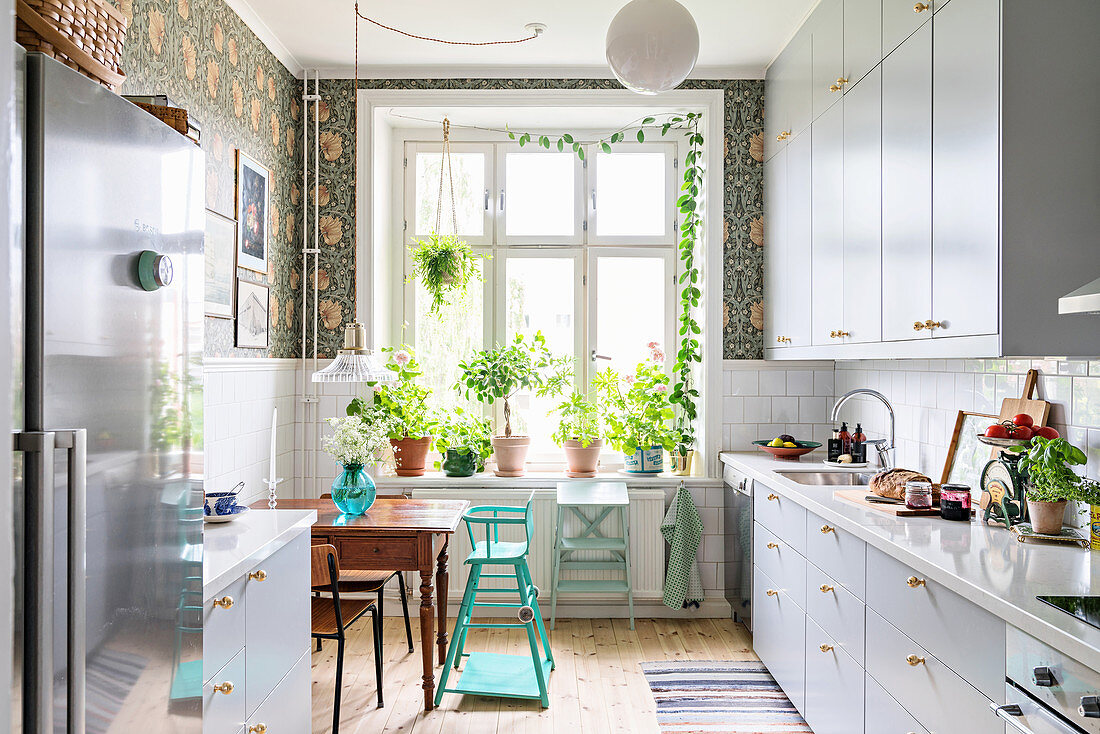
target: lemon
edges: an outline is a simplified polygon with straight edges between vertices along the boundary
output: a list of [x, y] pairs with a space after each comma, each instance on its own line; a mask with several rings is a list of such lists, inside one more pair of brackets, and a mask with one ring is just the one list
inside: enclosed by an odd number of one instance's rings
[[782, 445], [787, 448], [797, 448], [797, 444], [793, 442], [784, 442]]
[[784, 447], [784, 442], [779, 438], [774, 438], [768, 445], [771, 447]]

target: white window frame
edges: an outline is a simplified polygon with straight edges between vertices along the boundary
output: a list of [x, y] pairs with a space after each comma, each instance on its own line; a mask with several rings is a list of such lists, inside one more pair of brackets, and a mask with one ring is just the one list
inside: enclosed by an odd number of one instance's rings
[[[554, 148], [547, 150], [533, 142], [522, 146], [515, 144], [496, 144], [496, 176], [497, 180], [496, 209], [496, 236], [495, 243], [497, 247], [538, 245], [539, 246], [579, 246], [585, 244], [586, 214], [584, 205], [585, 179], [585, 169], [578, 156], [571, 151], [559, 152]], [[573, 214], [573, 233], [568, 235], [507, 235], [508, 204], [507, 197], [507, 155], [570, 155], [573, 163], [574, 181]]]
[[[406, 248], [412, 245], [418, 238], [428, 236], [416, 234], [416, 199], [415, 194], [416, 156], [421, 153], [442, 156], [442, 142], [406, 142], [405, 147], [403, 192], [414, 192], [413, 196], [404, 196], [403, 239]], [[462, 235], [464, 239], [472, 246], [492, 246], [494, 238], [494, 223], [496, 214], [492, 201], [492, 192], [496, 189], [493, 177], [495, 166], [493, 145], [488, 143], [460, 142], [450, 144], [451, 153], [482, 153], [485, 157], [485, 203], [483, 219], [483, 234], [479, 236]], [[443, 197], [449, 199], [450, 193], [447, 184], [447, 179], [444, 173]], [[450, 232], [451, 223], [441, 221], [440, 226], [443, 232]]]
[[586, 200], [588, 225], [587, 242], [589, 246], [616, 245], [632, 245], [659, 246], [676, 245], [678, 241], [678, 208], [675, 201], [679, 198], [679, 166], [677, 142], [663, 140], [659, 142], [630, 143], [620, 142], [614, 146], [612, 155], [659, 151], [665, 155], [665, 192], [668, 207], [666, 211], [664, 232], [660, 235], [647, 236], [598, 235], [598, 191], [599, 161], [603, 154], [599, 149], [593, 149], [588, 156], [587, 196]]

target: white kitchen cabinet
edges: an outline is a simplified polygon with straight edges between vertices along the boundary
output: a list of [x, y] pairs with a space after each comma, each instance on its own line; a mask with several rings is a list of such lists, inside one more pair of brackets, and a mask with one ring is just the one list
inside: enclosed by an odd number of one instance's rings
[[754, 613], [753, 634], [754, 651], [798, 711], [805, 714], [805, 659], [806, 617], [804, 611], [786, 594], [781, 590], [782, 582], [773, 581], [757, 565], [754, 569], [753, 604]]
[[844, 70], [844, 0], [822, 0], [808, 20], [812, 37], [812, 71], [811, 94], [812, 114], [814, 121], [841, 99], [845, 87]]
[[245, 686], [245, 651], [241, 648], [229, 663], [203, 683], [203, 726], [205, 732], [223, 732], [227, 734], [237, 731], [246, 719]]
[[883, 58], [887, 57], [915, 32], [931, 20], [933, 13], [932, 0], [914, 3], [913, 0], [882, 0], [881, 12], [882, 16], [882, 54]]
[[864, 603], [834, 579], [822, 571], [812, 563], [808, 561], [806, 576], [806, 602], [805, 609], [809, 618], [813, 620], [835, 641], [835, 645], [843, 650], [862, 667], [864, 661], [865, 629]]
[[843, 17], [843, 76], [847, 81], [844, 87], [845, 95], [880, 62], [882, 57], [882, 0], [844, 0]]
[[765, 81], [765, 159], [769, 159], [807, 128], [812, 118], [811, 77], [812, 56], [811, 31], [808, 26], [804, 26], [770, 66]]
[[831, 107], [813, 122], [811, 128], [811, 179], [812, 183], [811, 230], [812, 247], [811, 254], [813, 287], [811, 295], [812, 309], [812, 344], [817, 345], [829, 344], [840, 338], [839, 332], [844, 330], [845, 310], [844, 296], [845, 246], [843, 195], [844, 177], [844, 104], [838, 104]]
[[754, 491], [754, 518], [756, 523], [764, 525], [767, 530], [792, 547], [803, 556], [806, 550], [806, 521], [807, 511], [796, 502], [764, 486], [760, 486], [758, 491]]
[[862, 601], [865, 594], [866, 571], [865, 560], [867, 551], [865, 542], [850, 533], [835, 526], [812, 512], [807, 512], [806, 527], [807, 526], [806, 557], [837, 581]]
[[806, 674], [805, 679], [805, 719], [815, 734], [859, 734], [864, 731], [864, 668], [851, 657], [811, 618], [807, 618], [805, 641]]
[[249, 717], [247, 724], [250, 731], [256, 731], [255, 727], [263, 726], [266, 734], [300, 734], [311, 730], [311, 657], [309, 651], [305, 651], [285, 674], [272, 692]]
[[864, 730], [869, 734], [929, 734], [881, 685], [868, 674], [865, 678], [865, 717]]
[[810, 294], [812, 278], [811, 247], [811, 133], [807, 130], [766, 163], [764, 170], [777, 178], [765, 197], [765, 235], [767, 244], [765, 250], [765, 300], [772, 305], [765, 308], [766, 338], [778, 348], [810, 345], [811, 307]]
[[785, 275], [786, 269], [788, 233], [787, 220], [787, 151], [785, 147], [764, 162], [764, 179], [770, 182], [764, 196], [764, 232], [765, 242], [764, 253], [765, 287], [765, 336], [774, 348], [785, 348], [788, 344], [781, 339], [787, 330], [788, 312], [783, 306], [788, 300], [787, 291], [791, 283]]
[[761, 568], [769, 577], [779, 584], [779, 589], [803, 609], [806, 605], [806, 593], [807, 561], [795, 548], [757, 523], [754, 528], [753, 539], [753, 552], [754, 564]]

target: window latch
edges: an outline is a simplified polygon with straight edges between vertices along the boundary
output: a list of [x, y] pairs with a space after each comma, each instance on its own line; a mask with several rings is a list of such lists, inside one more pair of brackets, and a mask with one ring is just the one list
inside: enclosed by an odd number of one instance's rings
[[502, 188], [499, 195], [499, 210], [503, 212], [505, 208], [505, 192], [503, 188]]
[[490, 207], [490, 192], [487, 187], [484, 192], [485, 201], [484, 206], [486, 212], [488, 212]]
[[598, 354], [594, 348], [591, 352], [591, 360], [593, 361], [600, 360], [604, 360], [609, 361], [613, 358], [600, 354]]
[[597, 207], [597, 200], [596, 191], [594, 187], [591, 192], [591, 207], [594, 212]]

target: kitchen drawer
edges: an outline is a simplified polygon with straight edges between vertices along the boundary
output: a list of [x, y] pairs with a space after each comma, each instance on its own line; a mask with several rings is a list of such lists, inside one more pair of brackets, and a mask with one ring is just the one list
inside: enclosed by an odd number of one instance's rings
[[861, 666], [864, 660], [865, 620], [865, 606], [860, 600], [809, 561], [807, 565], [806, 602], [805, 610], [810, 618], [835, 640], [835, 644], [846, 652]]
[[[203, 685], [203, 734], [230, 734], [239, 730], [246, 718], [245, 705], [246, 680], [245, 675], [245, 651], [241, 649], [232, 660]], [[215, 686], [229, 686], [229, 691], [215, 690]]]
[[807, 526], [806, 557], [861, 600], [865, 598], [866, 572], [866, 545], [864, 541], [826, 521], [812, 512], [807, 512]]
[[[815, 734], [861, 734], [864, 730], [864, 670], [860, 664], [840, 648], [836, 641], [811, 619], [806, 620], [806, 640], [805, 719]], [[881, 734], [876, 731], [870, 734]]]
[[[990, 700], [927, 650], [916, 643], [873, 610], [867, 609], [867, 639], [871, 642], [866, 649], [866, 670], [912, 715], [927, 729], [934, 732], [965, 732], [969, 734], [1004, 734], [1003, 724], [989, 709]], [[998, 699], [1004, 694], [1002, 685]]]
[[1003, 693], [1006, 625], [1002, 620], [934, 581], [925, 578], [898, 560], [872, 547], [867, 548], [867, 577], [873, 580], [867, 588], [867, 605], [904, 632], [946, 664], [990, 699], [999, 699]]
[[[244, 580], [239, 578], [205, 603], [203, 615], [203, 683], [223, 668], [229, 661], [245, 644], [245, 609]], [[233, 601], [229, 609], [214, 605], [214, 600], [220, 600], [226, 597]]]
[[870, 674], [865, 674], [865, 691], [864, 722], [866, 734], [929, 734], [926, 729], [919, 724]]
[[309, 537], [303, 533], [253, 568], [253, 573], [263, 572], [263, 579], [245, 576], [246, 617], [247, 711], [250, 716], [301, 656], [310, 649], [310, 560]]
[[[248, 719], [247, 724], [249, 728], [263, 724], [266, 734], [300, 734], [311, 731], [311, 655], [306, 650], [280, 681], [271, 693]], [[348, 712], [352, 714], [352, 706], [347, 706]]]
[[800, 608], [805, 609], [806, 601], [806, 560], [785, 541], [775, 536], [757, 523], [753, 536], [753, 554], [754, 564], [760, 567]]
[[334, 542], [339, 556], [341, 567], [379, 569], [383, 570], [396, 569], [397, 565], [392, 562], [396, 559], [401, 561], [400, 565], [406, 565], [410, 559], [416, 557], [416, 537], [411, 535], [403, 537], [390, 537], [365, 540], [336, 538]]
[[753, 644], [754, 650], [800, 714], [805, 712], [805, 613], [758, 567], [754, 567], [753, 603], [754, 615]]
[[805, 555], [806, 541], [806, 510], [794, 501], [781, 495], [764, 485], [758, 484], [754, 487], [754, 519], [797, 550], [800, 554]]

